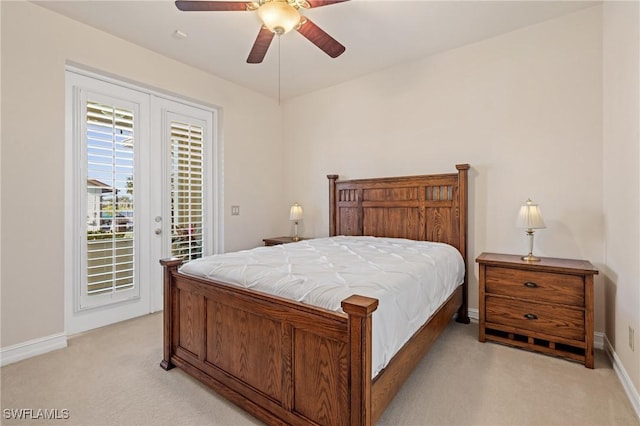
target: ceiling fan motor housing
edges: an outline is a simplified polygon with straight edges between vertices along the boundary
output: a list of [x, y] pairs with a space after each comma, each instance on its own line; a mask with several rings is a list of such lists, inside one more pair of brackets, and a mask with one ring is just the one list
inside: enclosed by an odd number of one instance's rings
[[285, 0], [271, 0], [273, 1], [264, 2], [258, 9], [258, 15], [265, 26], [271, 31], [279, 35], [289, 32], [299, 24], [301, 17], [296, 7], [292, 6]]

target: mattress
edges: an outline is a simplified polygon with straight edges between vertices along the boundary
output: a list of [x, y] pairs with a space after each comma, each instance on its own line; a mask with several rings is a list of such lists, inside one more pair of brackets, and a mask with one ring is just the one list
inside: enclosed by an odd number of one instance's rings
[[341, 301], [355, 294], [379, 299], [378, 309], [373, 313], [372, 358], [373, 378], [384, 368], [393, 356], [443, 303], [463, 281], [465, 272], [464, 261], [457, 249], [448, 244], [392, 238], [337, 236], [304, 240], [299, 242], [209, 256], [184, 264], [180, 269], [183, 273], [215, 280], [342, 313]]

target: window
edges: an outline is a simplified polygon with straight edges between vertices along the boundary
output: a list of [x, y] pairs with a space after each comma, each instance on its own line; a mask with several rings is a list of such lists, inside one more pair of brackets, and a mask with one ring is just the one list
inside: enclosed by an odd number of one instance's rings
[[86, 106], [86, 192], [88, 201], [86, 215], [88, 219], [86, 240], [87, 248], [87, 295], [97, 295], [132, 289], [134, 285], [134, 258], [135, 254], [133, 233], [134, 203], [134, 113], [130, 110], [88, 100]]

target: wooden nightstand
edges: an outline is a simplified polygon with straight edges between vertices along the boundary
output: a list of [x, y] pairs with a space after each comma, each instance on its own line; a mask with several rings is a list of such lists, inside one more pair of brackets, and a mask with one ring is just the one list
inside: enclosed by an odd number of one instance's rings
[[[282, 244], [290, 243], [294, 242], [293, 237], [276, 237], [272, 238], [268, 238], [264, 239], [263, 240], [265, 246], [270, 246]], [[300, 241], [304, 240], [304, 238], [300, 238], [299, 242]]]
[[542, 258], [537, 262], [526, 262], [518, 255], [483, 253], [475, 260], [479, 265], [479, 341], [488, 340], [579, 361], [589, 368], [594, 368], [593, 347], [593, 278], [598, 272], [589, 261], [581, 260]]

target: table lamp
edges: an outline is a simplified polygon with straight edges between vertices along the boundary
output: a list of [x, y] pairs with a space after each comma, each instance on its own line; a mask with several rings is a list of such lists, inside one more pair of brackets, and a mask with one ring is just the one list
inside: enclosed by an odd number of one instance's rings
[[294, 222], [294, 232], [293, 241], [299, 241], [300, 239], [298, 232], [298, 227], [299, 221], [303, 219], [303, 209], [298, 203], [294, 203], [290, 209], [290, 214], [289, 219]]
[[522, 257], [522, 260], [529, 261], [538, 261], [541, 259], [533, 255], [534, 229], [541, 229], [546, 227], [543, 221], [540, 210], [538, 205], [533, 203], [531, 199], [527, 199], [524, 205], [521, 206], [518, 216], [516, 226], [519, 228], [525, 228], [529, 241], [529, 251], [528, 255]]

